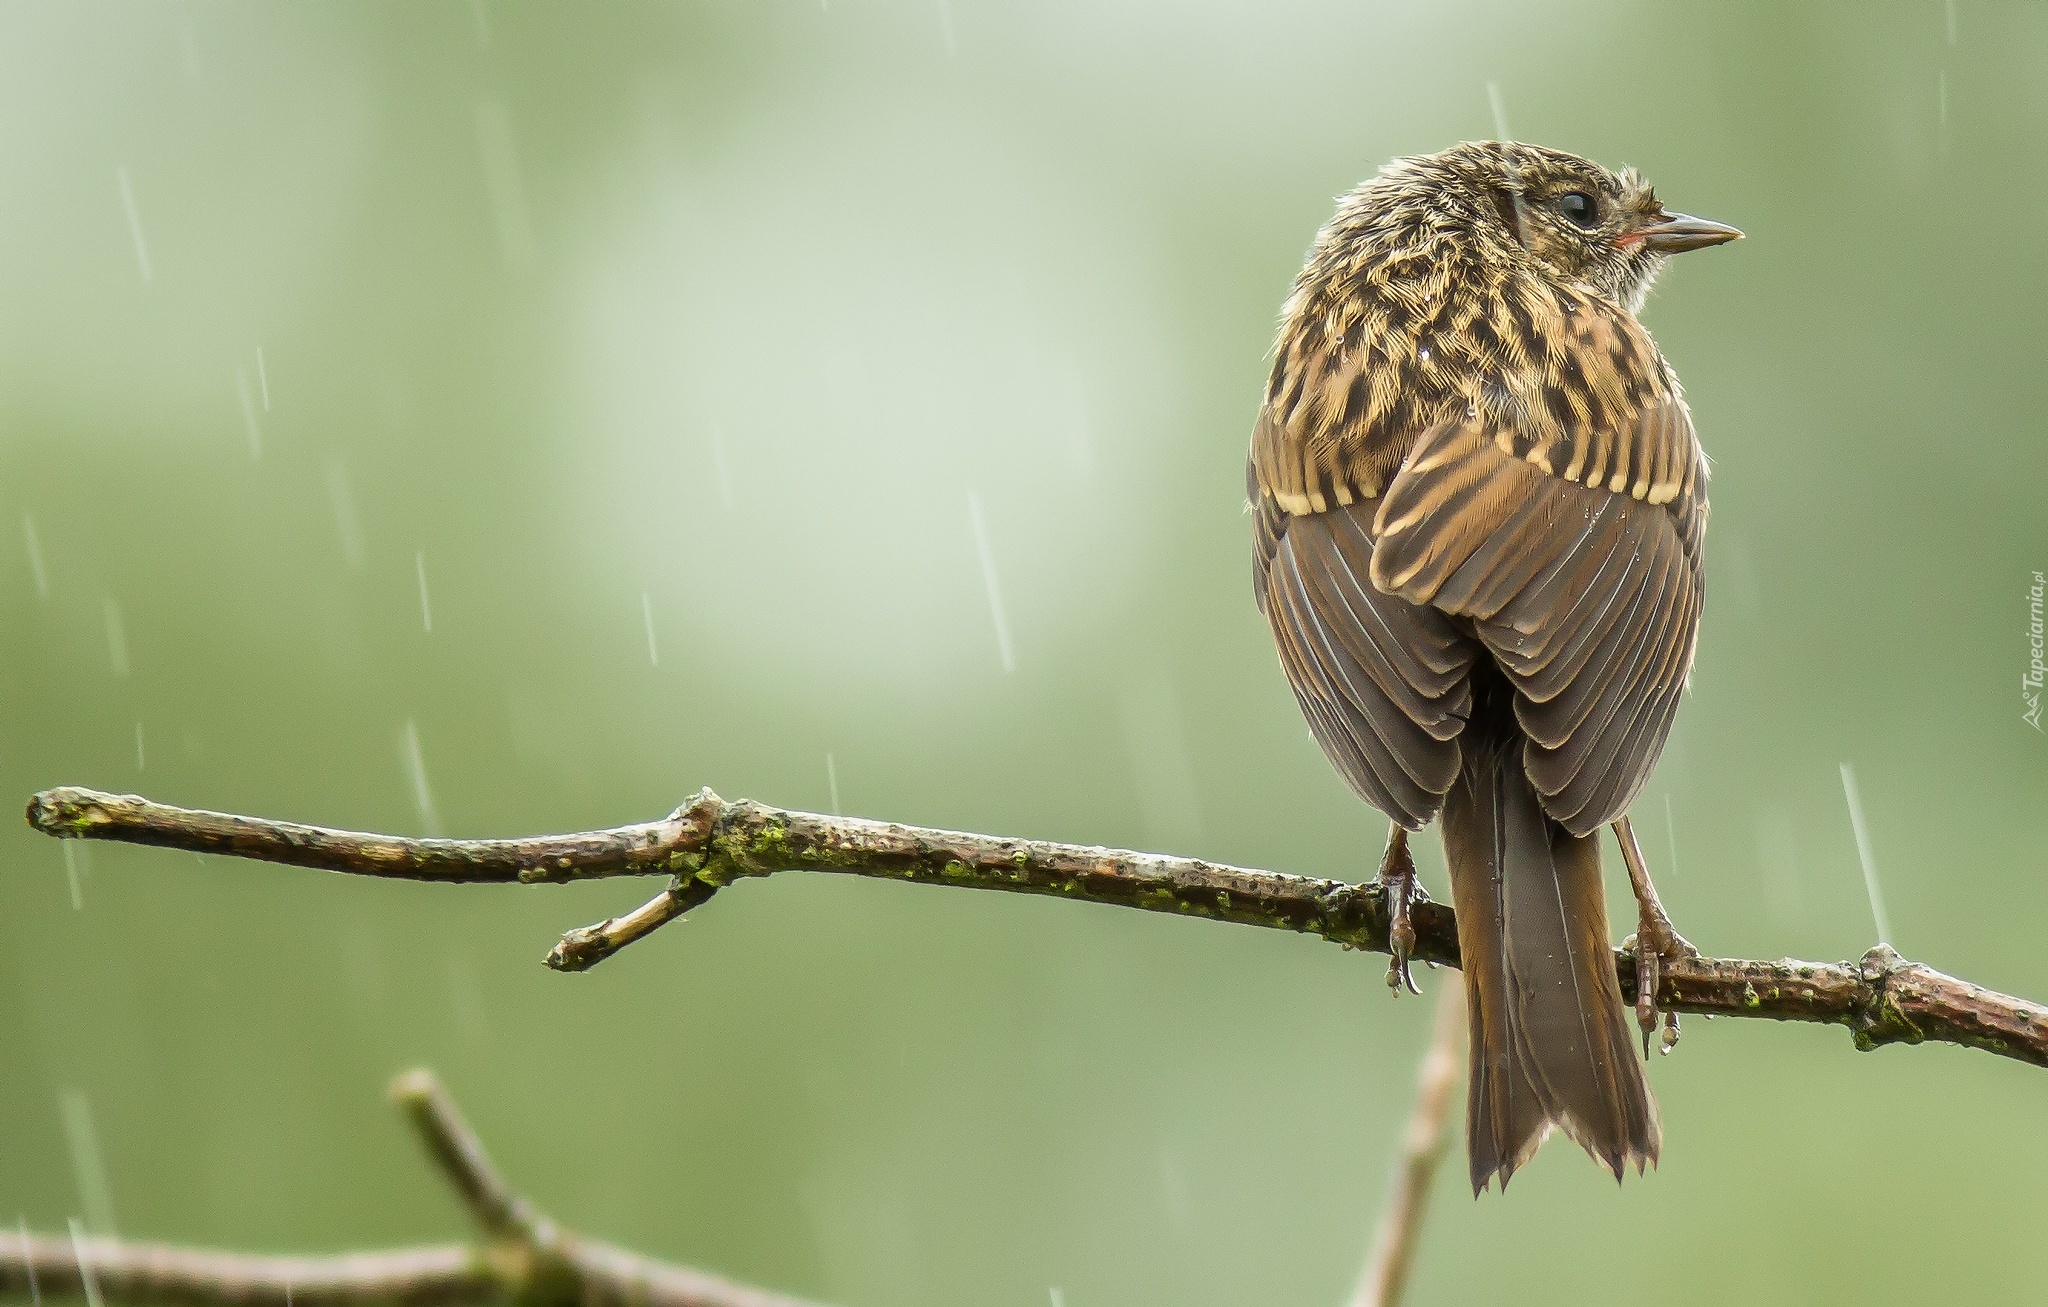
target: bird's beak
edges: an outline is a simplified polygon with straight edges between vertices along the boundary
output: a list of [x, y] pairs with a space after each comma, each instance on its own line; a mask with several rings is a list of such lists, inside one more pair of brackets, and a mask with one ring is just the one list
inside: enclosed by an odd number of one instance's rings
[[1646, 248], [1655, 253], [1670, 254], [1704, 248], [1740, 239], [1744, 234], [1734, 227], [1689, 215], [1661, 212], [1656, 221], [1637, 229], [1634, 234], [1641, 238]]

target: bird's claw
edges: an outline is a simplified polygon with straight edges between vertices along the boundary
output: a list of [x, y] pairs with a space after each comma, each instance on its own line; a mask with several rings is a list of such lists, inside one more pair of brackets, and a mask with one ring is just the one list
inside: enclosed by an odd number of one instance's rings
[[[1662, 906], [1626, 815], [1615, 820], [1613, 826], [1639, 908], [1639, 930], [1624, 942], [1623, 948], [1634, 955], [1636, 966], [1636, 1015], [1643, 1034], [1645, 1058], [1649, 1056], [1650, 1040], [1658, 1025], [1657, 999], [1664, 963], [1699, 958], [1699, 950], [1676, 932]], [[1675, 1047], [1680, 1033], [1676, 1012], [1665, 1014], [1660, 1050], [1667, 1054]]]
[[[1647, 910], [1642, 913], [1638, 932], [1624, 941], [1623, 948], [1634, 954], [1636, 982], [1635, 1008], [1637, 1020], [1642, 1033], [1644, 1057], [1650, 1057], [1652, 1036], [1658, 1034], [1660, 1013], [1656, 1001], [1665, 962], [1699, 957], [1699, 950], [1674, 930], [1664, 914]], [[1667, 1056], [1676, 1046], [1681, 1032], [1677, 1012], [1664, 1012], [1658, 1052]]]
[[1389, 946], [1390, 960], [1386, 978], [1389, 988], [1397, 995], [1404, 991], [1418, 995], [1422, 992], [1412, 977], [1411, 960], [1416, 940], [1411, 914], [1413, 904], [1429, 901], [1417, 878], [1412, 857], [1407, 847], [1406, 830], [1396, 827], [1391, 835], [1376, 878], [1386, 896], [1389, 915]]

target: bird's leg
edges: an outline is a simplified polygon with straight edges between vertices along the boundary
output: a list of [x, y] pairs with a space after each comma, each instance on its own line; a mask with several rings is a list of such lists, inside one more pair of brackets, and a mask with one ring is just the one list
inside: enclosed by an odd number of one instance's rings
[[1422, 993], [1410, 974], [1410, 958], [1415, 942], [1415, 933], [1410, 916], [1411, 905], [1429, 900], [1418, 880], [1408, 844], [1408, 831], [1398, 823], [1393, 823], [1376, 881], [1384, 891], [1390, 919], [1389, 940], [1390, 963], [1387, 974], [1387, 984], [1397, 996], [1404, 988], [1412, 994]]
[[[1698, 950], [1676, 932], [1659, 898], [1626, 815], [1612, 823], [1639, 907], [1639, 929], [1632, 937], [1637, 979], [1636, 1012], [1643, 1034], [1645, 1056], [1649, 1053], [1650, 1039], [1658, 1024], [1656, 998], [1663, 960], [1698, 957]], [[1669, 1053], [1678, 1040], [1678, 1020], [1676, 1012], [1666, 1013], [1660, 1051]]]

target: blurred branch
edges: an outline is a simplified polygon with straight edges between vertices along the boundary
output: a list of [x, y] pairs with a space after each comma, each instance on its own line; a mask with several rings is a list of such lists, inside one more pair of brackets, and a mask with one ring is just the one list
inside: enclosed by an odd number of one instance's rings
[[44, 1294], [67, 1300], [85, 1298], [85, 1275], [93, 1276], [98, 1297], [105, 1302], [262, 1307], [342, 1307], [362, 1303], [394, 1304], [398, 1307], [468, 1307], [496, 1301], [500, 1293], [496, 1275], [475, 1250], [464, 1246], [431, 1247], [326, 1257], [273, 1257], [92, 1238], [74, 1245], [70, 1237], [0, 1231], [0, 1297], [39, 1301]]
[[392, 1086], [392, 1098], [406, 1115], [425, 1151], [457, 1194], [480, 1231], [493, 1240], [522, 1243], [539, 1249], [553, 1242], [553, 1231], [544, 1217], [511, 1191], [435, 1076], [423, 1068], [401, 1074]]
[[1353, 1297], [1351, 1307], [1396, 1307], [1402, 1297], [1427, 1212], [1428, 1195], [1448, 1145], [1446, 1127], [1456, 1089], [1462, 1081], [1462, 1055], [1465, 1047], [1466, 1007], [1463, 983], [1441, 985], [1431, 1042], [1420, 1065], [1415, 1108], [1401, 1142], [1401, 1153], [1364, 1272]]
[[[66, 787], [37, 794], [28, 805], [29, 824], [54, 837], [114, 840], [238, 856], [354, 874], [429, 881], [534, 884], [657, 873], [673, 877], [667, 891], [631, 914], [567, 933], [547, 957], [560, 970], [583, 970], [702, 903], [735, 880], [799, 869], [1035, 894], [1311, 933], [1352, 948], [1386, 953], [1390, 920], [1381, 887], [1241, 868], [1171, 856], [963, 833], [779, 809], [750, 801], [725, 801], [707, 789], [664, 820], [587, 833], [506, 840], [417, 839], [354, 833], [167, 806], [141, 798]], [[2048, 1067], [2048, 1008], [1964, 982], [1902, 957], [1882, 943], [1853, 963], [1684, 958], [1664, 962], [1656, 989], [1660, 1010], [1842, 1024], [1862, 1050], [1893, 1043], [1949, 1042]], [[1415, 959], [1457, 965], [1456, 918], [1447, 904], [1421, 903], [1414, 908]], [[1631, 953], [1615, 951], [1623, 992], [1634, 993], [1636, 968]]]
[[509, 1189], [431, 1072], [416, 1070], [401, 1076], [392, 1090], [428, 1153], [460, 1196], [485, 1242], [317, 1257], [271, 1257], [98, 1238], [81, 1240], [0, 1230], [0, 1298], [86, 1297], [92, 1302], [177, 1304], [182, 1307], [476, 1307], [508, 1301], [522, 1307], [808, 1307], [805, 1303], [589, 1240], [558, 1226]]

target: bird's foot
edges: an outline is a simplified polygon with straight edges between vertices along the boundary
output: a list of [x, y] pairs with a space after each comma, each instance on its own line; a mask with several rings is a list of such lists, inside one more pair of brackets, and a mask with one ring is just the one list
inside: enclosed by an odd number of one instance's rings
[[1408, 831], [1397, 825], [1392, 828], [1376, 881], [1384, 892], [1389, 914], [1389, 945], [1390, 961], [1386, 978], [1389, 987], [1397, 996], [1404, 990], [1418, 995], [1422, 992], [1412, 976], [1410, 959], [1415, 945], [1415, 933], [1411, 918], [1411, 909], [1414, 904], [1428, 901], [1428, 896], [1419, 882], [1407, 842]]
[[[1652, 1036], [1657, 1032], [1660, 1022], [1656, 999], [1665, 962], [1698, 958], [1700, 951], [1676, 931], [1660, 906], [1653, 901], [1643, 904], [1638, 931], [1624, 940], [1622, 948], [1634, 954], [1636, 982], [1635, 1010], [1642, 1033], [1645, 1058], [1649, 1056]], [[1668, 1055], [1675, 1047], [1679, 1038], [1679, 1018], [1676, 1012], [1663, 1012], [1659, 1052]]]
[[[1643, 1033], [1645, 1058], [1649, 1057], [1650, 1041], [1659, 1024], [1656, 1001], [1664, 962], [1700, 957], [1698, 949], [1677, 933], [1662, 906], [1627, 817], [1623, 816], [1612, 823], [1639, 908], [1639, 930], [1622, 945], [1633, 952], [1636, 962], [1636, 1016]], [[1668, 1055], [1679, 1039], [1679, 1024], [1676, 1012], [1665, 1013], [1659, 1051]]]

